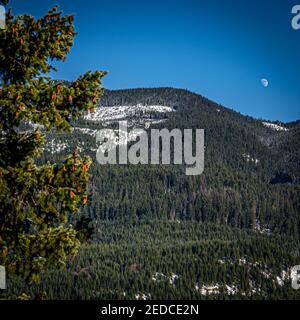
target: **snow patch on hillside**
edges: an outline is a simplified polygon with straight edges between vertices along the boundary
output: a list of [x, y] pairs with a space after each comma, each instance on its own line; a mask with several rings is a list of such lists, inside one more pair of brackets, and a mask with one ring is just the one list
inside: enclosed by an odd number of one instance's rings
[[66, 149], [67, 147], [67, 143], [59, 140], [52, 139], [51, 141], [48, 141], [44, 149], [52, 154], [58, 153]]
[[151, 113], [162, 113], [160, 114], [174, 112], [175, 110], [169, 106], [155, 105], [150, 105], [146, 106], [144, 105], [138, 104], [134, 106], [108, 106], [102, 107], [104, 106], [97, 107], [93, 113], [90, 112], [84, 116], [85, 121], [86, 120], [104, 122], [109, 122], [116, 121], [124, 119], [133, 118], [138, 118], [151, 119]]
[[220, 287], [218, 283], [211, 285], [204, 285], [200, 288], [198, 284], [196, 285], [196, 289], [200, 290], [201, 295], [206, 295], [219, 294], [220, 292]]
[[[237, 260], [235, 260], [225, 257], [217, 261], [221, 264], [229, 263], [230, 265], [234, 265], [236, 262], [240, 266], [246, 266], [249, 270], [252, 268], [257, 268], [262, 275], [265, 279], [269, 279], [278, 285], [283, 286], [286, 282], [290, 282], [294, 278], [298, 276], [295, 270], [291, 268], [283, 269], [279, 275], [271, 269], [265, 264], [263, 264], [259, 261], [251, 262], [246, 257], [242, 257]], [[208, 286], [210, 287], [204, 286], [200, 289], [199, 284], [196, 284], [196, 290], [201, 290], [207, 294], [218, 293], [217, 290], [216, 285]], [[261, 289], [256, 287], [254, 283], [250, 281], [249, 285], [251, 289], [250, 292], [253, 293], [261, 293]]]
[[228, 295], [233, 295], [238, 293], [238, 286], [236, 285], [232, 285], [230, 286], [226, 284], [225, 287]]
[[138, 300], [150, 300], [151, 298], [151, 294], [149, 293], [139, 293], [135, 295], [135, 299]]
[[152, 280], [155, 282], [164, 280], [168, 280], [171, 285], [175, 285], [176, 281], [179, 277], [180, 276], [174, 273], [171, 273], [170, 277], [160, 272], [156, 272], [156, 273], [152, 275]]
[[218, 283], [208, 285], [204, 284], [201, 288], [198, 282], [195, 286], [195, 290], [200, 291], [201, 295], [215, 295], [220, 294], [221, 291], [226, 293], [228, 295], [233, 295], [238, 293], [238, 285], [234, 284], [229, 285], [227, 284], [223, 285], [219, 285]]
[[268, 226], [262, 225], [259, 219], [256, 219], [256, 221], [254, 229], [255, 230], [262, 234], [272, 235], [271, 234], [271, 230]]
[[279, 276], [276, 277], [276, 280], [279, 286], [283, 286], [288, 280], [289, 283], [292, 279], [297, 278], [298, 278], [297, 272], [295, 270], [291, 269], [286, 269], [288, 270], [282, 270]]
[[269, 122], [262, 122], [264, 126], [268, 127], [276, 131], [288, 131], [288, 129], [282, 126]]
[[99, 130], [86, 128], [74, 127], [74, 130], [77, 130], [83, 133], [84, 134], [91, 135], [92, 137], [96, 137], [97, 131]]
[[175, 285], [176, 280], [180, 277], [176, 274], [173, 274], [173, 272], [169, 278], [169, 280], [170, 284]]
[[246, 153], [242, 154], [243, 158], [246, 158], [244, 159], [248, 162], [251, 162], [257, 165], [259, 163], [259, 159], [255, 158], [248, 154], [244, 154]]

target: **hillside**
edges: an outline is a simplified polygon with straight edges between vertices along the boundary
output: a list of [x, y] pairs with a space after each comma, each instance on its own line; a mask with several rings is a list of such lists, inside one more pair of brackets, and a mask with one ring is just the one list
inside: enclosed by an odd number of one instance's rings
[[129, 128], [142, 128], [148, 130], [152, 128], [193, 128], [205, 129], [205, 169], [202, 175], [193, 177], [184, 175], [184, 166], [172, 165], [168, 166], [138, 165], [117, 166], [111, 165], [101, 166], [95, 161], [92, 169], [93, 177], [90, 188], [91, 192], [90, 205], [85, 213], [91, 216], [93, 220], [108, 220], [123, 219], [130, 221], [155, 218], [206, 221], [228, 225], [235, 227], [258, 229], [291, 235], [299, 235], [300, 225], [299, 208], [300, 204], [299, 189], [300, 158], [299, 131], [299, 123], [272, 123], [245, 116], [215, 103], [201, 96], [186, 90], [168, 88], [136, 89], [112, 91], [106, 90], [98, 107], [93, 114], [87, 114], [75, 123], [73, 134], [48, 134], [48, 143], [43, 160], [59, 159], [79, 146], [82, 152], [95, 158], [97, 148], [95, 136], [98, 128], [117, 128], [117, 121], [124, 119], [128, 120]]
[[299, 262], [299, 241], [274, 235], [270, 236], [253, 232], [206, 223], [200, 223], [189, 221], [154, 221], [135, 224], [111, 222], [101, 222], [98, 226], [99, 230], [93, 244], [84, 244], [74, 261], [68, 264], [66, 270], [50, 270], [42, 276], [41, 282], [28, 287], [20, 280], [7, 283], [12, 297], [25, 292], [31, 297], [53, 299], [115, 299], [122, 300], [127, 299], [148, 300], [191, 299], [195, 300], [208, 299], [300, 299], [299, 292], [291, 287], [290, 268]]
[[[95, 111], [72, 123], [74, 128], [72, 133], [46, 132], [47, 145], [39, 162], [58, 161], [78, 147], [81, 153], [93, 157], [92, 177], [89, 187], [89, 204], [76, 218], [68, 221], [88, 239], [82, 247], [76, 259], [68, 262], [66, 270], [49, 270], [43, 275], [40, 283], [27, 287], [21, 279], [9, 279], [9, 296], [16, 297], [25, 292], [30, 298], [66, 299], [299, 299], [299, 292], [291, 288], [291, 271], [293, 266], [299, 264], [300, 251], [299, 236], [300, 231], [299, 120], [292, 123], [271, 122], [247, 117], [187, 90], [167, 88], [106, 91]], [[196, 176], [186, 176], [184, 165], [99, 165], [95, 158], [97, 149], [96, 134], [100, 128], [117, 129], [119, 120], [127, 120], [129, 129], [196, 128], [205, 130], [205, 168], [203, 174]], [[136, 140], [136, 134], [129, 134], [130, 144]]]

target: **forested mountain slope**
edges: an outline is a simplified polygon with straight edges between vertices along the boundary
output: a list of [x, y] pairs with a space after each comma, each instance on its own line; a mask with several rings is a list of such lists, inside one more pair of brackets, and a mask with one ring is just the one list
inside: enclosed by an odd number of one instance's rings
[[[72, 133], [46, 133], [48, 143], [39, 162], [58, 161], [78, 147], [83, 154], [93, 157], [92, 178], [89, 187], [89, 205], [73, 220], [69, 221], [89, 239], [82, 247], [76, 259], [68, 263], [66, 270], [49, 270], [43, 275], [40, 283], [28, 286], [20, 279], [8, 279], [8, 293], [11, 297], [19, 297], [22, 292], [31, 298], [62, 299], [299, 299], [299, 292], [291, 287], [291, 268], [299, 263], [300, 252], [299, 237], [300, 228], [299, 143], [299, 122], [287, 123], [272, 123], [247, 117], [198, 95], [185, 90], [169, 88], [106, 91], [94, 113], [87, 115], [73, 123], [74, 129]], [[187, 176], [183, 165], [100, 165], [95, 158], [97, 149], [96, 134], [100, 128], [117, 128], [119, 120], [128, 120], [129, 130], [136, 128], [148, 130], [152, 128], [197, 128], [205, 130], [205, 168], [203, 174], [196, 176]]]
[[169, 88], [156, 88], [152, 89], [133, 89], [112, 91], [106, 90], [95, 112], [74, 123], [75, 128], [72, 134], [48, 134], [48, 145], [42, 160], [58, 159], [79, 146], [83, 152], [95, 158], [97, 147], [95, 138], [97, 130], [104, 127], [117, 128], [117, 121], [127, 119], [131, 128], [166, 128], [170, 129], [177, 128], [205, 129], [205, 165], [204, 174], [197, 176], [185, 176], [184, 166], [172, 165], [110, 165], [100, 166], [95, 159], [92, 169], [93, 177], [90, 187], [90, 204], [85, 213], [91, 216], [93, 220], [108, 220], [123, 219], [130, 221], [155, 218], [206, 221], [224, 224], [236, 227], [258, 229], [262, 232], [277, 232], [295, 236], [300, 234], [300, 213], [299, 180], [300, 168], [299, 122], [289, 123], [272, 123], [245, 116], [215, 103], [199, 95], [185, 90]]
[[250, 230], [244, 230], [213, 224], [188, 221], [161, 221], [153, 220], [149, 222], [143, 222], [136, 224], [113, 222], [100, 222], [95, 244], [86, 244], [81, 248], [78, 256], [68, 265], [66, 270], [50, 270], [42, 276], [41, 282], [28, 287], [20, 280], [8, 283], [9, 295], [16, 297], [24, 292], [31, 297], [53, 299], [137, 299], [143, 300], [156, 299], [164, 300], [169, 299], [299, 299], [300, 291], [292, 289], [290, 276], [291, 268], [299, 262], [299, 242], [282, 236], [258, 234]]

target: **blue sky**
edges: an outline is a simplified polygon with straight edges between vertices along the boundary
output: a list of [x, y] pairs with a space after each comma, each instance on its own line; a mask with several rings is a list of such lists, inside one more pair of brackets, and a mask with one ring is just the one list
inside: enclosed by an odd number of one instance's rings
[[[53, 77], [61, 79], [73, 80], [86, 71], [98, 69], [109, 71], [104, 81], [104, 86], [108, 89], [169, 86], [191, 90], [244, 114], [269, 120], [292, 121], [300, 118], [300, 30], [296, 31], [291, 27], [292, 7], [300, 1], [278, 0], [196, 0], [153, 0], [149, 1], [139, 0], [71, 0], [11, 0], [11, 5], [15, 14], [30, 13], [37, 17], [42, 15], [55, 4], [59, 3], [65, 13], [76, 13], [75, 23], [78, 34], [73, 48], [66, 62], [56, 64], [59, 70]], [[269, 86], [265, 89], [260, 82], [260, 78], [268, 78]]]

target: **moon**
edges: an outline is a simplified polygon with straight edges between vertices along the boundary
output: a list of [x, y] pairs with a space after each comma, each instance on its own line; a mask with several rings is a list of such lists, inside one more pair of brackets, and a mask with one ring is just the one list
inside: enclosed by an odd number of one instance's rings
[[262, 84], [264, 88], [265, 86], [265, 88], [269, 86], [269, 82], [266, 78], [262, 78], [261, 80], [261, 84]]

